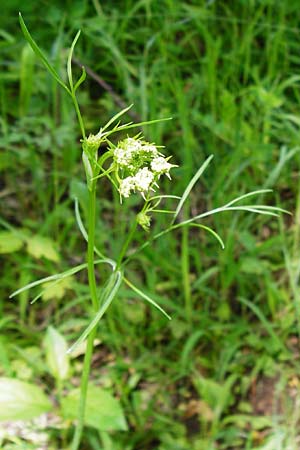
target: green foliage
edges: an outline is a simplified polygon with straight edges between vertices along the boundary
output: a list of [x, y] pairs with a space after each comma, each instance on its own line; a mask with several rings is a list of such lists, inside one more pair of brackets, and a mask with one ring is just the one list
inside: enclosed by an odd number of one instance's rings
[[[60, 419], [62, 428], [47, 424], [49, 448], [66, 448], [75, 414], [62, 418], [61, 404], [77, 387], [82, 370], [82, 344], [67, 357], [62, 349], [72, 344], [90, 325], [92, 313], [86, 287], [85, 247], [81, 239], [87, 219], [87, 191], [84, 186], [78, 145], [80, 137], [70, 97], [45, 71], [34, 52], [26, 46], [17, 19], [19, 9], [54, 74], [66, 86], [68, 55], [66, 50], [79, 28], [81, 32], [73, 59], [73, 86], [83, 111], [87, 130], [98, 130], [99, 123], [108, 123], [113, 116], [124, 123], [173, 116], [173, 120], [142, 127], [146, 141], [162, 142], [180, 168], [174, 169], [172, 186], [163, 182], [161, 188], [175, 198], [161, 198], [155, 209], [178, 210], [177, 224], [201, 215], [199, 226], [178, 227], [145, 245], [150, 235], [139, 228], [127, 257], [125, 280], [98, 327], [98, 340], [93, 361], [93, 387], [117, 397], [128, 422], [128, 431], [99, 431], [96, 409], [85, 433], [82, 449], [145, 450], [235, 449], [240, 450], [298, 450], [299, 392], [299, 205], [299, 52], [297, 40], [300, 8], [297, 1], [205, 2], [146, 1], [106, 2], [51, 2], [42, 15], [40, 2], [4, 1], [0, 21], [0, 48], [2, 67], [0, 78], [0, 129], [1, 215], [0, 252], [2, 272], [0, 311], [0, 377], [35, 388], [38, 384], [48, 406]], [[138, 205], [133, 197], [120, 207], [119, 198], [104, 178], [96, 211], [97, 224], [95, 242], [98, 251], [117, 258]], [[109, 278], [113, 262], [100, 256], [95, 268], [99, 292]], [[249, 212], [256, 205], [278, 206], [292, 212], [293, 216], [270, 217]], [[153, 214], [150, 238], [172, 225], [170, 214]], [[34, 448], [35, 444], [16, 436], [0, 443], [1, 448]], [[190, 191], [189, 181], [212, 153], [214, 158]], [[232, 205], [232, 200], [254, 191], [260, 191], [245, 211], [246, 199]], [[240, 209], [207, 216], [205, 212], [226, 207]], [[157, 304], [172, 318], [170, 322], [147, 303]], [[21, 290], [19, 296], [8, 301], [9, 294], [26, 285], [33, 291]], [[77, 198], [76, 221], [68, 192]], [[18, 402], [14, 402], [11, 419], [16, 421]], [[117, 135], [120, 140], [128, 136], [125, 128]], [[60, 334], [49, 337], [49, 326]], [[29, 303], [38, 297], [42, 300], [31, 307]]]
[[47, 330], [44, 343], [45, 346], [46, 360], [52, 376], [59, 381], [68, 378], [69, 372], [69, 358], [67, 354], [67, 344], [63, 336], [54, 328], [50, 326]]
[[[108, 392], [92, 384], [90, 384], [88, 388], [87, 399], [87, 408], [85, 418], [85, 423], [90, 426], [102, 431], [122, 430], [126, 432], [127, 428], [126, 421], [121, 407], [118, 400], [115, 398]], [[77, 415], [77, 407], [80, 393], [78, 389], [69, 392], [67, 397], [62, 398], [62, 410], [63, 416], [67, 419], [76, 419]]]
[[17, 420], [27, 420], [38, 416], [45, 412], [48, 412], [52, 407], [51, 402], [40, 387], [14, 379], [2, 377], [0, 380], [0, 396], [1, 404], [6, 407], [1, 408], [0, 417], [0, 421]]

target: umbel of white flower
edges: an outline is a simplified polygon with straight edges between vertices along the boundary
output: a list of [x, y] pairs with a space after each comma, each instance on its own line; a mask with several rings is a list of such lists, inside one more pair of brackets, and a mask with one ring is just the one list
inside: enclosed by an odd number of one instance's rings
[[158, 187], [157, 182], [161, 175], [165, 174], [170, 179], [170, 169], [177, 166], [169, 163], [167, 158], [161, 153], [155, 145], [137, 138], [127, 138], [119, 142], [117, 146], [113, 151], [113, 157], [116, 168], [116, 172], [119, 183], [119, 190], [121, 197], [129, 197], [132, 193], [137, 192], [141, 193], [144, 198], [149, 189], [154, 190], [154, 186]]

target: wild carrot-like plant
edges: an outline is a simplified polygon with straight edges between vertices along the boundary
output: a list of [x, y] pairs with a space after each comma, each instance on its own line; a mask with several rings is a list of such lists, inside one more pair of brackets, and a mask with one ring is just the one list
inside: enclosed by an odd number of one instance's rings
[[[45, 282], [59, 283], [63, 279], [83, 270], [87, 270], [90, 295], [94, 313], [88, 326], [68, 351], [72, 352], [76, 346], [87, 340], [80, 390], [80, 396], [77, 421], [71, 449], [76, 450], [80, 447], [84, 422], [86, 399], [94, 343], [98, 323], [113, 300], [123, 282], [136, 293], [159, 310], [169, 319], [169, 315], [152, 299], [130, 281], [125, 272], [127, 262], [151, 243], [167, 233], [182, 227], [199, 227], [212, 234], [224, 248], [222, 238], [212, 229], [198, 221], [211, 215], [226, 211], [245, 211], [276, 216], [282, 209], [271, 206], [257, 205], [239, 205], [238, 202], [250, 197], [270, 191], [268, 190], [258, 190], [241, 196], [224, 205], [182, 221], [178, 221], [179, 214], [194, 186], [212, 160], [212, 155], [204, 162], [187, 186], [181, 197], [170, 195], [161, 195], [157, 193], [161, 177], [166, 176], [170, 179], [170, 171], [177, 165], [170, 163], [170, 157], [166, 157], [161, 148], [153, 143], [145, 141], [140, 134], [120, 140], [115, 139], [116, 133], [125, 132], [133, 128], [158, 122], [162, 119], [145, 122], [121, 124], [120, 119], [131, 107], [123, 109], [99, 129], [98, 133], [87, 135], [76, 94], [77, 90], [87, 77], [83, 66], [81, 76], [75, 82], [72, 71], [72, 57], [80, 32], [77, 33], [69, 51], [67, 62], [67, 85], [38, 46], [31, 36], [20, 14], [20, 24], [26, 40], [54, 78], [72, 99], [81, 132], [82, 159], [85, 172], [88, 195], [88, 219], [87, 228], [83, 225], [77, 200], [75, 206], [75, 215], [80, 230], [87, 243], [87, 262], [61, 273], [53, 275], [31, 283], [13, 293], [13, 296]], [[105, 177], [110, 181], [114, 189], [116, 189], [122, 202], [132, 195], [141, 195], [142, 205], [128, 231], [118, 257], [114, 260], [101, 252], [95, 245], [95, 227], [96, 195], [98, 183]], [[165, 229], [154, 235], [150, 233], [151, 216], [156, 213], [166, 213], [171, 219]], [[96, 286], [95, 265], [108, 264], [111, 268], [111, 273], [101, 289]], [[145, 242], [128, 255], [128, 250], [139, 225], [145, 230]], [[163, 209], [160, 205], [166, 198], [178, 204], [171, 210]]]

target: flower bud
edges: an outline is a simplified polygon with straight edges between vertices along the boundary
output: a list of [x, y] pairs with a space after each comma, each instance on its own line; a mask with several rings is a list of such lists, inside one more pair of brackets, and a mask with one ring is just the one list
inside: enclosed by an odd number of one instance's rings
[[144, 230], [148, 232], [150, 227], [151, 217], [144, 212], [140, 212], [137, 216], [137, 222]]

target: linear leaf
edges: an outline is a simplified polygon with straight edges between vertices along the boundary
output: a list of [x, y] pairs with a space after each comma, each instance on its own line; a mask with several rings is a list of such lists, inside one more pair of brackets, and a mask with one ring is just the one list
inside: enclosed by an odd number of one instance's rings
[[106, 129], [121, 116], [125, 114], [126, 112], [132, 108], [133, 104], [131, 104], [131, 105], [125, 108], [112, 117], [105, 125], [102, 129], [101, 127], [100, 133], [101, 133]]
[[74, 93], [75, 93], [79, 86], [84, 82], [86, 78], [86, 73], [85, 68], [86, 67], [82, 66], [82, 73], [80, 77], [76, 83], [74, 87]]
[[217, 240], [220, 244], [223, 250], [225, 247], [224, 243], [222, 239], [216, 231], [215, 231], [211, 228], [207, 226], [205, 226], [201, 224], [190, 224], [190, 226], [198, 227], [203, 229], [207, 231], [213, 235]]
[[213, 155], [210, 155], [204, 162], [191, 180], [186, 188], [176, 209], [176, 211], [174, 215], [172, 223], [174, 223], [178, 215], [190, 193], [192, 189], [203, 173], [206, 169], [213, 157]]
[[225, 205], [224, 205], [225, 207], [233, 205], [235, 203], [248, 197], [261, 194], [266, 193], [272, 192], [272, 189], [261, 189], [263, 190], [258, 190], [247, 193], [234, 199]]
[[108, 136], [114, 133], [137, 127], [154, 124], [154, 123], [158, 123], [169, 120], [173, 120], [172, 119], [170, 116], [169, 118], [165, 118], [152, 120], [143, 122], [135, 123], [130, 123], [118, 126], [111, 130], [104, 133], [103, 136], [107, 137]]
[[[87, 263], [83, 263], [62, 273], [51, 275], [35, 281], [28, 284], [10, 294], [9, 298], [12, 298], [24, 291], [44, 283], [53, 281], [54, 282], [59, 281], [76, 273], [86, 268], [87, 267]], [[102, 263], [107, 263], [111, 265], [111, 261], [104, 258], [103, 259], [95, 260], [94, 263], [96, 265]]]
[[76, 35], [71, 45], [68, 56], [67, 65], [67, 72], [69, 81], [70, 89], [71, 87], [71, 92], [74, 92], [73, 82], [72, 69], [72, 58], [75, 46], [78, 40], [81, 33], [81, 31], [79, 30]]
[[[88, 235], [86, 230], [83, 224], [80, 213], [79, 206], [78, 198], [76, 196], [75, 198], [75, 215], [78, 226], [86, 242], [88, 242]], [[100, 252], [96, 246], [94, 246], [94, 250], [97, 255], [104, 259], [115, 269], [116, 265], [116, 262], [109, 258], [107, 258]]]
[[170, 321], [171, 319], [171, 317], [166, 313], [162, 307], [161, 307], [152, 299], [146, 294], [131, 283], [128, 279], [124, 277], [124, 280], [127, 285], [134, 291], [143, 298], [149, 303], [159, 310], [162, 314], [166, 316]]
[[67, 86], [59, 76], [58, 74], [52, 65], [51, 65], [46, 57], [34, 40], [29, 32], [27, 28], [20, 12], [19, 13], [19, 19], [21, 27], [23, 33], [25, 38], [28, 42], [35, 53], [40, 59], [57, 82], [71, 95], [71, 93], [68, 87]]
[[101, 307], [88, 326], [72, 346], [68, 349], [67, 354], [72, 353], [75, 348], [83, 342], [97, 325], [100, 320], [103, 316], [113, 300], [119, 289], [123, 279], [123, 275], [121, 271], [117, 271], [112, 273], [109, 279], [107, 286], [103, 289], [103, 293], [100, 299], [100, 303], [102, 303]]

